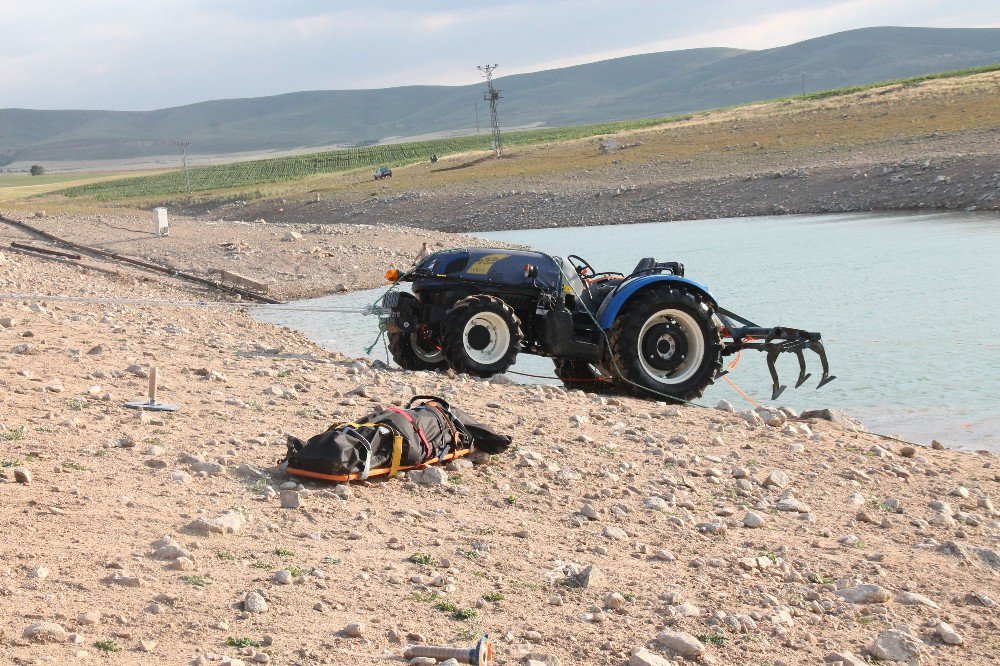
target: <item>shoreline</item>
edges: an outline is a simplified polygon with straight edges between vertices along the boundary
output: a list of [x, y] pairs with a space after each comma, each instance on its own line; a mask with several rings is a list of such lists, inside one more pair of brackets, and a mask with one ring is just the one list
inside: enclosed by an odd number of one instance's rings
[[[621, 666], [638, 650], [669, 660], [685, 654], [719, 664], [832, 659], [832, 655], [883, 654], [878, 645], [900, 643], [927, 664], [986, 664], [1000, 657], [998, 521], [991, 498], [1000, 493], [996, 455], [900, 445], [817, 419], [797, 420], [777, 412], [729, 412], [436, 374], [390, 370], [322, 350], [296, 332], [257, 322], [242, 312], [226, 316], [184, 307], [51, 302], [47, 304], [0, 303], [1, 489], [0, 521], [21, 537], [0, 542], [0, 659], [12, 662], [96, 658], [105, 645], [119, 650], [112, 663], [202, 663], [223, 654], [232, 663], [285, 663], [342, 654], [400, 654], [403, 642], [464, 645], [467, 635], [490, 633], [502, 664], [523, 664], [528, 655], [548, 654], [547, 663]], [[338, 488], [317, 481], [298, 485], [299, 508], [281, 508], [277, 491], [291, 480], [275, 468], [286, 432], [308, 437], [337, 422], [424, 393], [440, 394], [515, 440], [515, 448], [494, 460], [451, 468], [435, 486], [404, 479]], [[73, 267], [0, 252], [0, 287], [11, 292], [24, 280], [97, 297], [185, 300], [191, 290], [130, 278], [83, 274]], [[181, 405], [175, 414], [136, 413], [120, 405], [144, 393], [152, 366], [159, 368], [160, 399]], [[219, 531], [198, 531], [219, 516], [238, 516]], [[963, 638], [960, 646], [941, 640], [947, 630]], [[244, 600], [254, 591], [267, 602], [252, 607]]]

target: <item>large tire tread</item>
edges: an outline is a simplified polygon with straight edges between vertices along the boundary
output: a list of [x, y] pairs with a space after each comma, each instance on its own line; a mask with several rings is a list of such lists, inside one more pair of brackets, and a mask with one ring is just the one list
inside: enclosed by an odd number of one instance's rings
[[[449, 310], [441, 327], [442, 349], [449, 366], [456, 372], [486, 377], [504, 373], [515, 361], [522, 340], [524, 336], [520, 320], [512, 308], [501, 299], [491, 296], [480, 294], [467, 297], [459, 301]], [[506, 319], [511, 330], [511, 345], [506, 355], [487, 369], [471, 364], [465, 351], [463, 336], [465, 326], [470, 317], [485, 310], [499, 314]]]
[[[655, 286], [637, 292], [614, 322], [609, 335], [611, 358], [607, 364], [610, 372], [621, 389], [637, 397], [654, 398], [666, 396], [682, 401], [691, 401], [701, 397], [708, 386], [713, 383], [717, 372], [722, 366], [721, 350], [722, 346], [721, 336], [714, 324], [712, 307], [698, 295], [686, 289]], [[650, 378], [632, 352], [645, 321], [641, 314], [664, 305], [680, 306], [694, 316], [705, 333], [705, 358], [695, 376], [676, 387], [663, 385]]]
[[388, 347], [394, 361], [403, 369], [417, 371], [425, 370], [430, 371], [443, 369], [448, 366], [445, 359], [432, 363], [418, 356], [413, 348], [412, 333], [406, 332], [391, 332], [387, 334]]

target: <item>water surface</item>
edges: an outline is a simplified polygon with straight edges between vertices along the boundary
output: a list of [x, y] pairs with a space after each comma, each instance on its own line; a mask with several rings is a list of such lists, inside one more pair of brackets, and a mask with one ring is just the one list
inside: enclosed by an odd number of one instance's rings
[[[1000, 215], [947, 213], [919, 215], [844, 214], [783, 216], [499, 232], [481, 236], [528, 245], [556, 255], [579, 254], [598, 269], [629, 272], [643, 256], [685, 263], [687, 277], [708, 285], [721, 305], [764, 326], [782, 325], [822, 331], [836, 380], [819, 391], [813, 390], [820, 373], [814, 354], [806, 353], [813, 376], [800, 390], [792, 389], [798, 368], [793, 354], [778, 363], [782, 381], [790, 386], [777, 402], [795, 408], [837, 407], [846, 410], [875, 431], [897, 434], [924, 444], [935, 438], [946, 444], [1000, 450], [1000, 281]], [[257, 309], [258, 319], [297, 328], [325, 346], [350, 355], [362, 355], [377, 335], [376, 318], [343, 312], [308, 312], [296, 308], [357, 308], [374, 301], [381, 289]], [[760, 403], [770, 397], [770, 381], [762, 353], [747, 351], [730, 378]], [[711, 405], [725, 398], [741, 409], [749, 405], [726, 383], [721, 381], [708, 389], [702, 403]], [[551, 376], [551, 360], [522, 355], [514, 370]], [[381, 345], [371, 351], [374, 358], [386, 357]]]

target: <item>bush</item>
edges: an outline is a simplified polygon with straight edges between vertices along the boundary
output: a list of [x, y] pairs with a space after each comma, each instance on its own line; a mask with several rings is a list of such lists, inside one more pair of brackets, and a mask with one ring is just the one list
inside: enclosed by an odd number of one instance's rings
[[30, 175], [35, 176], [44, 175], [45, 171], [44, 167], [40, 165], [32, 165], [30, 168]]

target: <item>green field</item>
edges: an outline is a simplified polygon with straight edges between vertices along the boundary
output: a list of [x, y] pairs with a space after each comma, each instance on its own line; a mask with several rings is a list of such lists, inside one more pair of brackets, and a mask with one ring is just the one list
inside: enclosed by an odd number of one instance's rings
[[36, 186], [97, 179], [106, 177], [109, 174], [97, 173], [72, 173], [70, 174], [48, 174], [37, 176], [18, 174], [15, 175], [5, 174], [0, 175], [0, 188]]
[[[222, 189], [242, 187], [293, 180], [316, 174], [343, 172], [386, 165], [397, 167], [428, 160], [433, 153], [441, 157], [458, 153], [491, 150], [491, 135], [475, 135], [414, 142], [370, 146], [295, 156], [200, 167], [189, 169], [190, 188], [193, 193]], [[178, 170], [164, 173], [75, 186], [57, 192], [70, 197], [87, 197], [102, 201], [113, 201], [140, 198], [170, 197], [185, 194], [184, 171]], [[689, 119], [689, 115], [587, 125], [507, 132], [503, 133], [504, 148], [571, 140], [649, 127]]]
[[[295, 156], [200, 167], [189, 169], [191, 193], [198, 193], [289, 181], [319, 174], [327, 174], [388, 165], [398, 167], [428, 160], [433, 153], [442, 156], [490, 149], [491, 135], [476, 135], [424, 141], [362, 147]], [[74, 186], [55, 192], [70, 197], [84, 197], [104, 202], [135, 199], [160, 200], [185, 194], [185, 178], [181, 170], [124, 178]], [[504, 148], [573, 140], [658, 126], [692, 118], [686, 115], [508, 132], [503, 133]], [[815, 100], [854, 93], [874, 88], [898, 85], [908, 86], [935, 79], [948, 78], [1000, 70], [1000, 64], [952, 72], [941, 73], [838, 89], [814, 92], [785, 99], [800, 100]], [[40, 184], [45, 177], [28, 178], [32, 184]]]

